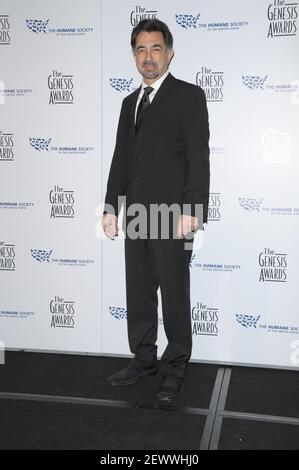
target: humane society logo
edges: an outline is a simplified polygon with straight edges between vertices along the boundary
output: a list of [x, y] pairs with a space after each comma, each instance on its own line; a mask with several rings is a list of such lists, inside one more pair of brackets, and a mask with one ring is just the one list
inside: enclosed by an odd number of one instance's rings
[[260, 315], [256, 317], [252, 315], [242, 314], [236, 314], [236, 319], [239, 324], [246, 328], [253, 328], [251, 327], [257, 328], [257, 324], [259, 320], [261, 315]]
[[248, 212], [253, 212], [255, 211], [260, 212], [260, 206], [263, 200], [264, 199], [259, 199], [259, 200], [252, 198], [239, 197], [239, 204], [242, 208]]
[[19, 319], [23, 320], [25, 319], [29, 319], [35, 316], [35, 312], [29, 311], [22, 311], [10, 309], [11, 310], [5, 309], [7, 310], [0, 310], [0, 318], [2, 318], [9, 319], [7, 318], [14, 319]]
[[47, 261], [49, 264], [50, 260], [50, 255], [51, 255], [53, 250], [48, 251], [39, 249], [31, 249], [31, 252], [32, 258], [39, 262], [43, 262]]
[[43, 33], [46, 34], [55, 34], [58, 36], [84, 36], [89, 33], [93, 32], [94, 28], [92, 27], [75, 26], [53, 27], [54, 26], [48, 27], [49, 21], [49, 17], [48, 19], [26, 19], [26, 25], [28, 30], [38, 35]]
[[35, 150], [39, 152], [43, 152], [44, 151], [57, 153], [63, 155], [84, 155], [89, 154], [94, 151], [95, 148], [93, 146], [79, 145], [50, 145], [52, 138], [29, 137], [29, 143], [31, 147]]
[[299, 326], [292, 325], [278, 324], [273, 324], [261, 323], [261, 319], [262, 315], [239, 314], [239, 313], [235, 315], [236, 322], [241, 326], [246, 329], [261, 329], [269, 333], [283, 333], [294, 334], [298, 335], [299, 331]]
[[133, 78], [129, 79], [121, 78], [110, 78], [110, 85], [115, 91], [120, 92], [125, 92], [127, 91], [131, 93], [132, 92], [137, 88], [132, 86]]
[[48, 140], [43, 138], [29, 138], [30, 145], [36, 150], [41, 151], [41, 150], [45, 150], [49, 151], [49, 145], [52, 139], [50, 137]]
[[243, 28], [248, 26], [248, 21], [240, 20], [228, 20], [226, 19], [222, 21], [214, 21], [206, 22], [204, 18], [201, 17], [201, 13], [193, 14], [188, 13], [180, 14], [175, 14], [175, 20], [178, 26], [179, 26], [186, 30], [190, 30], [199, 29], [209, 31], [237, 31]]
[[9, 201], [7, 200], [3, 200], [5, 201], [0, 201], [0, 211], [1, 209], [4, 210], [24, 210], [28, 209], [33, 208], [35, 203], [26, 201], [19, 201], [13, 200]]
[[269, 74], [263, 75], [242, 75], [241, 78], [243, 85], [250, 90], [254, 92], [261, 91], [289, 92], [296, 92], [299, 88], [299, 82], [293, 80], [288, 83], [281, 83], [269, 82]]
[[125, 308], [121, 307], [119, 307], [109, 306], [109, 312], [111, 316], [118, 320], [122, 320], [127, 318], [127, 311]]
[[47, 29], [46, 29], [49, 22], [49, 19], [46, 20], [46, 21], [34, 19], [26, 19], [26, 23], [29, 30], [33, 31], [35, 33], [42, 33], [40, 32], [46, 33], [47, 31]]
[[242, 81], [245, 86], [252, 90], [261, 89], [263, 90], [264, 88], [264, 84], [267, 79], [268, 75], [267, 75], [263, 77], [252, 75], [248, 75], [250, 76], [242, 76]]
[[299, 215], [299, 207], [276, 207], [266, 206], [262, 205], [263, 201], [263, 198], [257, 199], [258, 198], [238, 197], [239, 205], [245, 212], [253, 214], [258, 214], [256, 213], [264, 214], [280, 216], [294, 216]]
[[31, 256], [33, 260], [41, 264], [44, 263], [53, 263], [57, 264], [61, 266], [67, 266], [78, 267], [87, 266], [91, 265], [95, 263], [94, 259], [73, 258], [61, 257], [51, 257], [53, 250], [35, 249], [31, 249]]
[[199, 19], [200, 15], [200, 12], [198, 15], [184, 14], [176, 14], [175, 16], [177, 24], [183, 28], [188, 29], [194, 27], [192, 28], [196, 28], [198, 27], [197, 23]]
[[208, 263], [198, 262], [198, 259], [200, 255], [199, 251], [192, 254], [189, 264], [189, 267], [193, 269], [199, 268], [203, 271], [226, 272], [231, 272], [229, 273], [238, 272], [242, 267], [243, 266], [237, 264], [219, 263]]
[[[123, 307], [115, 306], [109, 306], [109, 312], [110, 316], [117, 320], [126, 320], [127, 318], [127, 309]], [[158, 323], [159, 325], [163, 324], [163, 318], [158, 317]]]

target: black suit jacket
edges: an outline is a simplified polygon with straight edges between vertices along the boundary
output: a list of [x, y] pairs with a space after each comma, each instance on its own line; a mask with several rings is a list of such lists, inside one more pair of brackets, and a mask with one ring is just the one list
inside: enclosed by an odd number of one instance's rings
[[152, 203], [158, 204], [165, 203], [169, 205], [173, 203], [184, 204], [191, 204], [191, 212], [183, 212], [195, 215], [195, 204], [203, 204], [203, 222], [207, 221], [210, 176], [209, 155], [209, 130], [208, 115], [204, 91], [200, 87], [175, 78], [169, 73], [161, 85], [147, 111], [136, 134], [134, 125], [135, 109], [140, 87], [131, 94], [124, 98], [120, 114], [115, 148], [109, 174], [105, 202], [104, 213], [111, 213], [108, 204], [114, 208], [114, 214], [119, 215], [118, 196], [126, 196], [127, 207], [133, 203], [141, 203], [147, 207]]

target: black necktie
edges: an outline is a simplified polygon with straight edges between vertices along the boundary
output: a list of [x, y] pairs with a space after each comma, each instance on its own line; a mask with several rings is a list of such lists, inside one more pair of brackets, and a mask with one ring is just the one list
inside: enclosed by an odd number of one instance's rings
[[136, 131], [138, 129], [140, 125], [146, 110], [150, 104], [149, 95], [155, 89], [149, 86], [144, 88], [144, 93], [138, 107], [137, 111], [135, 127]]

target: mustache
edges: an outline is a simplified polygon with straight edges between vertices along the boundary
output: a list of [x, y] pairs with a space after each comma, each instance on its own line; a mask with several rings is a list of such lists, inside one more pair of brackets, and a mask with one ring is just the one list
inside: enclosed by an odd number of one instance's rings
[[157, 67], [157, 63], [153, 62], [155, 61], [149, 60], [145, 60], [147, 61], [144, 61], [142, 65], [144, 66], [145, 65], [149, 65]]

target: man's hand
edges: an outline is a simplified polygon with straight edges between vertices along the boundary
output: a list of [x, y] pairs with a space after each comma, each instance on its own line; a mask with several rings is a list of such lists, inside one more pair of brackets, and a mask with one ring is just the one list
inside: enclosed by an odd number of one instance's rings
[[198, 222], [198, 217], [194, 217], [187, 215], [185, 215], [181, 214], [179, 218], [177, 231], [177, 235], [179, 238], [183, 238], [187, 233], [193, 231], [195, 232], [198, 228], [199, 223]]
[[106, 236], [113, 240], [114, 240], [114, 237], [118, 236], [118, 224], [117, 226], [118, 218], [113, 214], [104, 214], [102, 218], [102, 224], [103, 230]]

